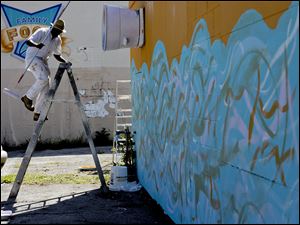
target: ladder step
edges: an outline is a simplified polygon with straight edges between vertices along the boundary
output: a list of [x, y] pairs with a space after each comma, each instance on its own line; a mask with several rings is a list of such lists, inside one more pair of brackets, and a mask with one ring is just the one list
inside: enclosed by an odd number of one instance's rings
[[122, 138], [124, 139], [117, 139], [118, 142], [126, 142], [126, 139]]
[[124, 112], [132, 112], [132, 109], [121, 109], [117, 110], [117, 113]]
[[118, 124], [116, 125], [117, 127], [122, 126], [132, 126], [132, 124], [130, 123], [126, 123], [122, 124]]
[[128, 116], [116, 116], [116, 118], [132, 118], [132, 116], [130, 115], [126, 115]]
[[75, 103], [78, 101], [74, 100], [60, 99], [54, 99], [50, 101], [52, 102], [56, 102], [61, 103], [66, 102]]
[[117, 98], [119, 100], [130, 100], [131, 99], [131, 95], [118, 95]]
[[115, 80], [119, 83], [122, 83], [131, 82], [131, 80]]

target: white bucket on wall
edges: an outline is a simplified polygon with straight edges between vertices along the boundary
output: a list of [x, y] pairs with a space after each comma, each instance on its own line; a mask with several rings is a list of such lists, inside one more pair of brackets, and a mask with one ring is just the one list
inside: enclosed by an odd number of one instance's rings
[[123, 7], [108, 5], [105, 4], [103, 7], [102, 32], [102, 47], [104, 51], [125, 48], [133, 48], [142, 47], [144, 44], [144, 9], [142, 8], [135, 10]]
[[125, 166], [112, 166], [111, 170], [110, 179], [110, 184], [109, 189], [112, 190], [120, 190], [121, 186], [123, 186], [127, 185], [127, 176], [128, 178], [127, 171], [127, 167]]

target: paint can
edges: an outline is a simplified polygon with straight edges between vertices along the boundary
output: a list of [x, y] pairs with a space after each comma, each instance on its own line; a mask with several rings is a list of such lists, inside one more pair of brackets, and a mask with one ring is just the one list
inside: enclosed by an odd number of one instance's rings
[[127, 184], [127, 176], [128, 178], [127, 171], [127, 167], [125, 166], [112, 166], [110, 176], [110, 185], [109, 189], [114, 191], [115, 190], [120, 190], [121, 186], [123, 186]]
[[1, 148], [1, 170], [4, 165], [6, 161], [8, 156], [6, 151], [3, 150], [2, 145]]

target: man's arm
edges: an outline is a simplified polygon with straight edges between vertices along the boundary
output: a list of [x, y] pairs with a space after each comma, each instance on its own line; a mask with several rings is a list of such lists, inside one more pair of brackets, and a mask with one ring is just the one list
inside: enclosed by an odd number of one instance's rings
[[56, 60], [60, 61], [58, 62], [66, 63], [70, 66], [72, 66], [72, 63], [69, 61], [68, 61], [61, 56], [62, 55], [53, 54]]
[[44, 45], [45, 44], [41, 43], [38, 44], [31, 40], [27, 40], [26, 44], [31, 47], [35, 47], [41, 49]]
[[60, 62], [65, 63], [69, 62], [68, 61], [64, 59], [61, 55], [58, 55], [54, 54], [55, 59], [59, 61]]

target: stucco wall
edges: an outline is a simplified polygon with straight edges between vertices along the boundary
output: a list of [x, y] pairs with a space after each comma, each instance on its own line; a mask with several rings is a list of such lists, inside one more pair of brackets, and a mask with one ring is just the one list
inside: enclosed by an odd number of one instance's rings
[[[92, 68], [73, 68], [73, 74], [76, 81], [77, 87], [81, 95], [81, 100], [85, 107], [85, 112], [89, 119], [89, 122], [92, 132], [99, 131], [103, 128], [112, 132], [114, 131], [115, 109], [115, 93], [116, 79], [129, 79], [129, 73], [126, 68], [117, 68], [108, 67], [100, 69]], [[23, 103], [1, 93], [1, 142], [12, 145], [20, 145], [30, 138], [35, 127], [33, 120], [33, 114], [24, 107]], [[72, 140], [85, 135], [80, 115], [77, 107], [74, 103], [66, 102], [55, 102], [51, 107], [48, 116], [49, 120], [44, 124], [41, 135], [41, 141], [47, 141]], [[65, 73], [55, 96], [55, 100], [74, 100], [73, 92], [67, 74]], [[8, 70], [2, 69], [2, 75], [7, 77], [1, 83], [1, 91], [6, 87], [14, 87], [16, 84], [16, 75], [23, 73], [23, 70]], [[29, 89], [34, 80], [32, 75], [28, 73], [23, 80], [18, 90], [23, 93]], [[56, 71], [53, 67], [51, 73], [53, 78]]]
[[[299, 2], [253, 2], [249, 3], [205, 2], [200, 3], [190, 2], [129, 2], [131, 8], [145, 7], [146, 23], [146, 40], [144, 48], [131, 50], [131, 66], [133, 110], [133, 128], [136, 132], [138, 176], [142, 184], [176, 223], [299, 223], [299, 24]], [[181, 30], [186, 30], [185, 36], [179, 35]], [[161, 29], [166, 32], [155, 32]]]
[[[63, 53], [64, 57], [73, 63], [73, 72], [76, 79], [77, 85], [82, 94], [81, 99], [86, 108], [86, 112], [89, 119], [92, 131], [100, 131], [103, 127], [113, 132], [114, 128], [115, 102], [115, 96], [116, 80], [126, 79], [130, 79], [130, 66], [129, 49], [105, 52], [102, 49], [102, 14], [103, 2], [81, 1], [79, 2], [71, 2], [61, 18], [65, 21], [67, 33], [63, 34]], [[25, 109], [24, 105], [12, 98], [5, 95], [1, 92], [1, 143], [5, 142], [11, 145], [18, 145], [23, 143], [31, 137], [34, 127], [33, 114]], [[1, 40], [5, 39], [7, 29], [23, 26], [32, 29], [33, 26], [28, 18], [47, 19], [52, 12], [47, 14], [47, 10], [52, 7], [58, 6], [59, 14], [67, 2], [55, 1], [50, 2], [44, 1], [35, 2], [27, 1], [1, 1], [1, 6], [5, 5], [6, 7], [1, 7]], [[50, 111], [49, 119], [44, 125], [41, 136], [41, 140], [46, 140], [74, 139], [85, 133], [84, 131], [78, 110], [76, 105], [71, 103], [54, 103]], [[25, 63], [20, 57], [16, 57], [15, 50], [21, 38], [20, 34], [10, 43], [5, 43], [1, 41], [1, 91], [5, 88], [15, 88], [17, 81], [25, 69]], [[75, 99], [66, 74], [58, 89], [56, 96], [57, 99]], [[16, 90], [23, 94], [29, 89], [34, 80], [30, 72], [27, 72], [21, 83], [17, 86]], [[48, 61], [53, 79], [59, 64], [52, 56]], [[127, 6], [129, 2], [105, 2], [112, 5]], [[22, 25], [18, 24], [25, 21]]]

